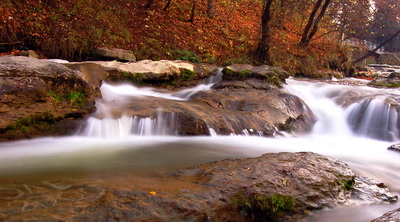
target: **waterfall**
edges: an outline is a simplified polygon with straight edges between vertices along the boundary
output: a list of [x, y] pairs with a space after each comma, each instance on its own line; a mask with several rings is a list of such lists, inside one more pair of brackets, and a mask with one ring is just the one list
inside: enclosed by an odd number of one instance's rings
[[132, 135], [141, 136], [148, 136], [177, 135], [176, 127], [176, 123], [174, 114], [167, 113], [165, 114], [160, 111], [155, 118], [148, 117], [128, 116], [124, 115], [119, 118], [115, 119], [110, 118], [100, 119], [95, 118], [91, 116], [87, 121], [87, 125], [82, 135], [87, 136], [93, 137], [108, 138], [126, 138]]
[[[388, 141], [395, 141], [399, 140], [400, 122], [398, 113], [387, 99], [399, 97], [398, 92], [391, 91], [366, 87], [358, 87], [343, 85], [335, 85], [324, 83], [314, 83], [306, 81], [300, 81], [289, 79], [288, 84], [285, 89], [289, 92], [297, 95], [305, 101], [317, 117], [318, 120], [313, 128], [312, 135], [352, 136], [352, 135]], [[351, 103], [346, 108], [346, 103]]]
[[377, 99], [369, 99], [353, 104], [346, 109], [347, 119], [351, 129], [358, 135], [376, 139], [381, 139], [389, 141], [394, 141], [399, 139], [399, 121], [398, 114], [395, 110], [391, 108], [391, 103], [387, 104], [383, 99], [375, 98]]

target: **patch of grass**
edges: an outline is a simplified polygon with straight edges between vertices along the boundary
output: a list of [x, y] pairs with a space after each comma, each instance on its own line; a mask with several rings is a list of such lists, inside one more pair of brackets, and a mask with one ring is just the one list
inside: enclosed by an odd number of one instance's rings
[[196, 73], [194, 71], [187, 69], [182, 69], [180, 70], [181, 72], [182, 80], [185, 81], [189, 81], [194, 79]]
[[62, 100], [62, 96], [61, 96], [57, 93], [53, 91], [49, 91], [48, 93], [49, 95], [52, 99], [56, 103], [60, 102]]
[[185, 50], [175, 50], [176, 57], [174, 58], [178, 60], [183, 60], [195, 63], [202, 63], [202, 62], [201, 58], [197, 55], [189, 51]]
[[282, 84], [279, 78], [277, 77], [279, 76], [273, 75], [268, 75], [265, 77], [265, 81], [278, 87], [278, 88], [282, 88]]
[[338, 186], [342, 188], [347, 191], [349, 191], [353, 190], [355, 185], [356, 185], [355, 178], [355, 177], [348, 178], [343, 176], [339, 176], [339, 179], [336, 179], [333, 185], [336, 186]]
[[400, 83], [383, 84], [376, 83], [371, 83], [371, 85], [379, 87], [395, 88], [399, 88], [400, 87]]
[[71, 105], [78, 105], [84, 103], [86, 99], [85, 98], [85, 94], [82, 92], [81, 92], [74, 91], [70, 93], [67, 97], [67, 99]]
[[253, 218], [259, 218], [270, 219], [266, 221], [273, 221], [278, 218], [280, 213], [285, 211], [289, 212], [292, 211], [295, 205], [295, 199], [291, 196], [284, 195], [276, 193], [269, 197], [259, 193], [246, 194], [244, 191], [233, 194], [231, 197], [231, 202], [234, 207], [240, 210], [245, 210]]
[[11, 124], [6, 127], [4, 131], [19, 131], [24, 132], [28, 131], [32, 128], [46, 127], [47, 126], [57, 121], [57, 120], [53, 115], [48, 112], [44, 112], [46, 113], [31, 116], [27, 117], [20, 118], [15, 124]]
[[67, 101], [70, 105], [78, 105], [83, 103], [86, 101], [85, 94], [82, 92], [74, 91], [66, 95], [62, 95], [58, 93], [53, 91], [49, 91], [48, 94], [51, 98], [56, 104], [62, 101], [63, 100]]
[[228, 68], [224, 68], [222, 72], [224, 73], [223, 78], [229, 80], [243, 80], [247, 79], [253, 75], [252, 71], [248, 70], [244, 70], [239, 72], [236, 72]]

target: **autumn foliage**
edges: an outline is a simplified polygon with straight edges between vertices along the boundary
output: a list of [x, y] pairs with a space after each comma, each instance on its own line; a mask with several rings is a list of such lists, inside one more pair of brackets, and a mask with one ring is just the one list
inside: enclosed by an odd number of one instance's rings
[[[260, 39], [262, 4], [262, 0], [217, 0], [213, 6], [213, 17], [207, 14], [209, 9], [206, 0], [196, 0], [196, 5], [193, 22], [190, 22], [193, 0], [170, 1], [170, 5], [166, 8], [167, 0], [153, 0], [150, 8], [147, 0], [5, 0], [0, 3], [0, 50], [9, 51], [17, 49], [36, 49], [49, 58], [62, 58], [70, 60], [80, 60], [89, 58], [91, 50], [96, 47], [118, 47], [132, 50], [139, 59], [179, 59], [184, 55], [198, 58], [197, 62], [203, 62], [223, 64], [240, 63], [251, 63], [254, 51]], [[270, 28], [270, 61], [274, 65], [283, 67], [291, 73], [312, 74], [314, 70], [333, 68], [339, 59], [344, 57], [344, 51], [337, 43], [337, 35], [323, 35], [330, 32], [329, 21], [322, 21], [318, 31], [308, 47], [299, 47], [301, 36], [309, 14], [313, 6], [312, 2], [288, 1], [273, 1]]]

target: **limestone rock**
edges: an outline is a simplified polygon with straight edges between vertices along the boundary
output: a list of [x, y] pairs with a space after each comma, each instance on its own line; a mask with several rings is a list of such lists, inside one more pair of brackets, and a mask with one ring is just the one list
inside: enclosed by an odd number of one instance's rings
[[29, 137], [36, 133], [40, 134], [51, 135], [47, 128], [34, 132], [34, 125], [37, 123], [46, 127], [50, 123], [56, 123], [65, 119], [74, 118], [82, 116], [93, 111], [94, 107], [94, 100], [97, 95], [89, 85], [81, 78], [78, 73], [58, 63], [21, 56], [5, 56], [0, 58], [0, 113], [2, 113], [0, 121], [0, 132], [2, 140]]
[[115, 60], [123, 62], [136, 62], [136, 58], [132, 51], [114, 48], [110, 49], [106, 48], [98, 48], [94, 50], [94, 57], [101, 60]]
[[381, 87], [396, 88], [400, 87], [400, 73], [398, 72], [392, 72], [391, 74], [386, 77], [379, 77], [371, 81], [368, 85], [376, 87]]
[[[9, 195], [4, 197], [0, 206], [0, 218], [12, 221], [24, 221], [28, 218], [21, 212], [21, 206], [29, 207], [29, 220], [48, 221], [63, 219], [69, 221], [211, 221], [300, 221], [309, 214], [322, 209], [328, 209], [340, 206], [351, 205], [391, 203], [398, 199], [388, 189], [366, 178], [359, 178], [345, 163], [333, 158], [309, 152], [291, 153], [268, 153], [260, 157], [247, 159], [229, 159], [200, 165], [189, 168], [148, 176], [128, 175], [119, 181], [93, 186], [93, 178], [76, 180], [58, 180], [52, 183], [39, 181], [28, 184], [3, 184], [2, 192]], [[24, 193], [28, 187], [41, 189], [29, 189], [29, 193]], [[63, 189], [54, 190], [60, 183]], [[15, 198], [16, 191], [23, 194]]]
[[114, 82], [130, 82], [136, 84], [149, 84], [155, 86], [159, 86], [164, 84], [164, 86], [178, 87], [189, 80], [193, 80], [204, 79], [218, 71], [216, 65], [200, 64], [196, 64], [184, 61], [174, 61], [164, 60], [158, 61], [146, 60], [142, 60], [134, 63], [123, 63], [115, 61], [106, 62], [104, 61], [76, 62], [63, 64], [68, 67], [75, 70], [81, 71], [83, 74], [82, 78], [84, 79], [95, 88], [99, 88], [103, 81]]

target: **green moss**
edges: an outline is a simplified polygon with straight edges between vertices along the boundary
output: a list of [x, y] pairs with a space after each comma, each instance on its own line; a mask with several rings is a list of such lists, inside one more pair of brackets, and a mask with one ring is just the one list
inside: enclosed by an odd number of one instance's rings
[[278, 87], [278, 88], [282, 88], [282, 84], [279, 78], [275, 75], [268, 75], [265, 77], [265, 81]]
[[189, 81], [194, 79], [196, 73], [194, 71], [187, 69], [180, 69], [183, 82], [184, 81]]
[[400, 83], [383, 84], [375, 84], [373, 83], [372, 85], [379, 87], [395, 88], [399, 88], [400, 87]]
[[224, 73], [223, 78], [229, 80], [243, 80], [247, 79], [253, 75], [253, 72], [249, 70], [245, 70], [238, 72], [233, 71], [233, 70], [228, 68], [224, 68], [222, 72]]
[[353, 178], [346, 180], [343, 181], [344, 188], [348, 191], [350, 191], [354, 189], [355, 183], [355, 179]]
[[343, 176], [339, 176], [339, 178], [334, 181], [333, 186], [338, 187], [340, 187], [345, 190], [349, 191], [353, 190], [356, 183], [355, 181], [355, 177], [350, 177], [352, 178], [345, 177], [342, 175]]
[[179, 60], [183, 60], [195, 63], [202, 63], [202, 62], [201, 58], [197, 55], [189, 51], [185, 50], [175, 50], [175, 55], [176, 53], [175, 59]]
[[67, 101], [70, 105], [78, 105], [83, 103], [86, 101], [85, 94], [82, 92], [74, 91], [66, 95], [62, 95], [58, 93], [53, 91], [49, 91], [48, 93], [49, 95], [56, 104], [62, 101], [63, 100]]
[[70, 93], [67, 97], [67, 99], [71, 105], [78, 105], [84, 103], [86, 99], [85, 98], [85, 94], [82, 92], [81, 92], [74, 91]]
[[57, 120], [53, 115], [48, 112], [46, 112], [38, 115], [34, 115], [27, 117], [20, 118], [15, 124], [11, 124], [6, 127], [4, 131], [20, 131], [24, 132], [28, 131], [32, 128], [36, 128], [43, 127], [47, 126], [57, 121]]
[[269, 197], [259, 193], [255, 193], [247, 194], [244, 192], [239, 192], [231, 195], [231, 202], [234, 207], [240, 210], [245, 210], [250, 215], [254, 218], [268, 218], [268, 221], [273, 221], [279, 217], [279, 214], [285, 211], [289, 212], [292, 211], [295, 205], [295, 199], [291, 196], [284, 195], [276, 193]]
[[53, 91], [49, 91], [48, 93], [49, 95], [54, 101], [56, 103], [60, 102], [62, 100], [62, 96], [61, 96], [57, 93]]

